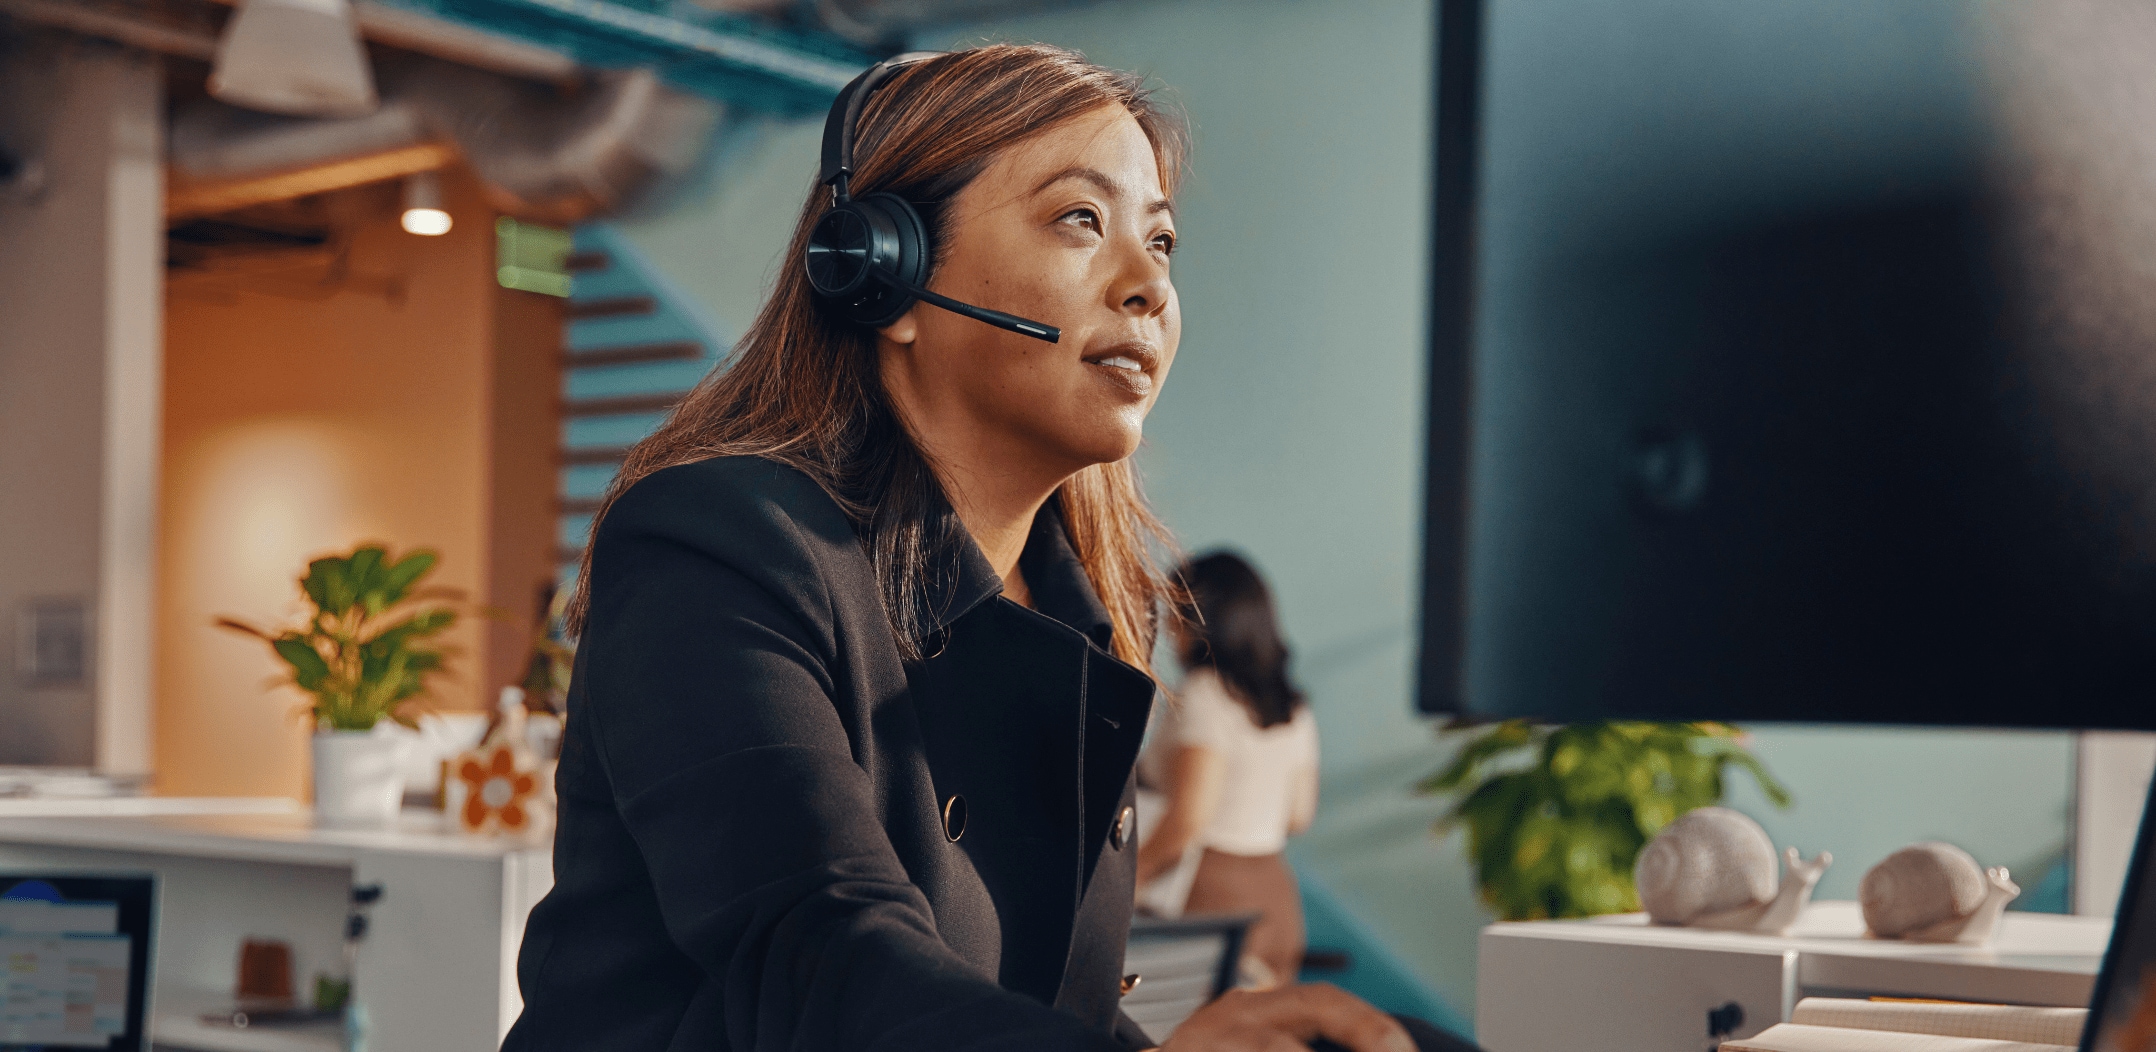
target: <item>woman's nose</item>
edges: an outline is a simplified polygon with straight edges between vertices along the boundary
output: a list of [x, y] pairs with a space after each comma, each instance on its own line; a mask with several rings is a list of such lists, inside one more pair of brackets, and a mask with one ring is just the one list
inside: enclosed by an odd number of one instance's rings
[[1120, 268], [1110, 289], [1111, 303], [1117, 310], [1142, 317], [1156, 315], [1164, 310], [1172, 297], [1173, 289], [1166, 261], [1156, 255], [1147, 244], [1140, 242], [1136, 247], [1119, 253]]

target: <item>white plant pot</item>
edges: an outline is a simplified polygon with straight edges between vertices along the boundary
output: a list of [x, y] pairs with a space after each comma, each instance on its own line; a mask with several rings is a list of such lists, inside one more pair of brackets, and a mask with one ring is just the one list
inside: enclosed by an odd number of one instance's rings
[[405, 736], [369, 731], [319, 731], [312, 737], [314, 804], [317, 823], [326, 826], [383, 828], [393, 824], [401, 807], [403, 792], [403, 768], [410, 741]]

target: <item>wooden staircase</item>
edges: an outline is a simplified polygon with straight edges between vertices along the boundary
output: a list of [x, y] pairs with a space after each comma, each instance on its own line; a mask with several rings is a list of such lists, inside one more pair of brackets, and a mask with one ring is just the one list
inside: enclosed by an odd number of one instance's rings
[[557, 536], [561, 581], [572, 582], [601, 499], [630, 446], [650, 433], [698, 380], [717, 364], [721, 344], [683, 298], [612, 227], [597, 223], [576, 231], [576, 249], [567, 262], [576, 279], [567, 310], [568, 325], [563, 354], [562, 430], [558, 453]]

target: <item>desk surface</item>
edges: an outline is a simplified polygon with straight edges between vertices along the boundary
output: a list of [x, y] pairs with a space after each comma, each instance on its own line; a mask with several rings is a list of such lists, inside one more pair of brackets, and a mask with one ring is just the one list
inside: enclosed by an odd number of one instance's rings
[[450, 830], [440, 812], [406, 811], [392, 829], [344, 829], [316, 827], [309, 812], [119, 816], [0, 816], [0, 843], [105, 849], [196, 857], [320, 865], [348, 865], [362, 854], [413, 855], [483, 859], [550, 850], [551, 837], [477, 837]]
[[2110, 919], [2008, 911], [1991, 946], [1913, 943], [1867, 937], [1858, 904], [1845, 901], [1813, 902], [1788, 937], [1650, 925], [1643, 913], [1571, 921], [1501, 922], [1485, 928], [1485, 938], [1533, 938], [1628, 945], [1798, 953], [1800, 983], [1805, 989], [1858, 991], [1956, 999], [2086, 1006], [2111, 932]]

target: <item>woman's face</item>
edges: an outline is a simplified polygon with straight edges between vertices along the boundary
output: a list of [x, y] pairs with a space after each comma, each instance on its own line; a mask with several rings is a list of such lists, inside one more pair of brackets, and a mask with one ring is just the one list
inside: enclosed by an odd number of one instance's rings
[[1180, 335], [1179, 307], [1168, 273], [1175, 224], [1152, 146], [1138, 123], [1120, 106], [1107, 105], [1005, 149], [951, 204], [931, 288], [947, 296], [1061, 328], [1061, 342], [1049, 344], [919, 303], [881, 334], [883, 379], [917, 439], [938, 458], [977, 459], [960, 452], [990, 450], [1063, 475], [1130, 455], [1140, 443], [1143, 421], [1167, 375]]

